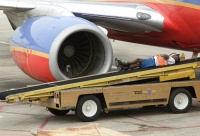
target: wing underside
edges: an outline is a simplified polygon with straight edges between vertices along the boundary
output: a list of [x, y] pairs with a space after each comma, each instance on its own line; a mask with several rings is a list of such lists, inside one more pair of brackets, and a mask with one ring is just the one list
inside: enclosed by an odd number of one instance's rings
[[134, 33], [143, 32], [161, 32], [161, 30], [164, 26], [163, 24], [164, 18], [162, 15], [153, 9], [146, 6], [146, 5], [135, 3], [121, 3], [117, 2], [113, 3], [105, 2], [82, 2], [78, 1], [80, 2], [57, 2], [53, 3], [53, 4], [67, 8], [70, 11], [76, 16], [86, 19], [98, 25], [102, 26], [106, 28], [124, 32]]
[[23, 11], [30, 10], [36, 8], [31, 4], [30, 4], [25, 1], [11, 0], [1, 0], [0, 6], [0, 10], [11, 10], [15, 9]]
[[[52, 5], [56, 7], [61, 7], [66, 9], [73, 13], [75, 16], [83, 18], [92, 22], [107, 29], [130, 33], [134, 33], [147, 32], [145, 33], [154, 32], [161, 32], [161, 31], [164, 26], [163, 21], [164, 21], [164, 17], [159, 13], [153, 9], [145, 5], [136, 3], [102, 2], [87, 2], [75, 1], [71, 2], [67, 1], [61, 2], [63, 1], [52, 1], [47, 3]], [[34, 9], [36, 11], [37, 6], [40, 6], [45, 3], [39, 1], [30, 1], [33, 3], [29, 3], [29, 1], [22, 1], [14, 0], [16, 1], [7, 0], [3, 0], [0, 5], [0, 9], [3, 10], [10, 10], [15, 9], [15, 11], [26, 11]], [[52, 9], [50, 10], [54, 10], [56, 9]], [[36, 13], [38, 12], [33, 12]]]

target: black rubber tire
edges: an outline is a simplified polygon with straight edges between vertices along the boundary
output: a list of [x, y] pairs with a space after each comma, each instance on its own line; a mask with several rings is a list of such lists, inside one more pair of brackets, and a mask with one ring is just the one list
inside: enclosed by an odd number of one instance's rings
[[[176, 89], [171, 92], [168, 104], [168, 107], [172, 112], [177, 113], [184, 113], [188, 112], [188, 111], [190, 108], [192, 104], [192, 97], [188, 90], [187, 90], [184, 88], [180, 88]], [[184, 99], [183, 102], [185, 101], [187, 105], [181, 109], [180, 108], [175, 106], [175, 98], [177, 95], [181, 95], [181, 94], [187, 97], [188, 101], [187, 103]], [[182, 104], [182, 101], [181, 102]]]
[[57, 116], [63, 116], [67, 114], [70, 110], [59, 110], [51, 108], [48, 108], [49, 111], [53, 114]]
[[[81, 120], [85, 122], [93, 121], [97, 119], [99, 116], [101, 112], [101, 104], [99, 100], [96, 96], [92, 95], [86, 95], [88, 96], [84, 96], [80, 98], [76, 107], [75, 113], [77, 117]], [[83, 105], [86, 104], [84, 103], [89, 101], [89, 100], [95, 104], [96, 108], [97, 108], [95, 113], [93, 114], [95, 115], [89, 116], [88, 116], [83, 113], [83, 108], [84, 110]], [[91, 104], [90, 107], [92, 106]], [[92, 108], [94, 108], [93, 106]]]

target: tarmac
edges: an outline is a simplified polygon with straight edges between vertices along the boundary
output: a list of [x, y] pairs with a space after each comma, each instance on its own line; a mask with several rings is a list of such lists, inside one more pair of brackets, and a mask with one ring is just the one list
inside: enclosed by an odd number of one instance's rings
[[[166, 106], [161, 106], [149, 108], [139, 107], [133, 108], [135, 109], [114, 111], [107, 113], [102, 113], [96, 121], [92, 122], [81, 122], [75, 115], [73, 111], [71, 111], [65, 116], [60, 117], [52, 115], [51, 113], [47, 111], [45, 107], [38, 106], [25, 103], [8, 104], [4, 102], [0, 102], [0, 136], [31, 136], [39, 130], [43, 130], [66, 129], [72, 128], [92, 126], [96, 126], [104, 128], [110, 130], [111, 134], [102, 134], [100, 133], [96, 135], [113, 135], [112, 131], [118, 132], [121, 134], [133, 136], [198, 136], [200, 127], [200, 103], [193, 99], [193, 103], [191, 108], [188, 113], [182, 114], [177, 114], [171, 113]], [[13, 32], [5, 15], [0, 11], [0, 80], [0, 92], [13, 88], [17, 88], [24, 87], [28, 85], [33, 85], [42, 83], [33, 79], [32, 79], [23, 73], [15, 64], [11, 57], [8, 44]], [[164, 53], [169, 54], [173, 52], [181, 53], [184, 52], [187, 59], [191, 57], [193, 53], [184, 51], [163, 48], [155, 47], [144, 45], [125, 42], [111, 40], [113, 48], [114, 56], [122, 60], [127, 61], [131, 59], [140, 58], [146, 58], [157, 54]], [[70, 133], [66, 134], [70, 136]]]

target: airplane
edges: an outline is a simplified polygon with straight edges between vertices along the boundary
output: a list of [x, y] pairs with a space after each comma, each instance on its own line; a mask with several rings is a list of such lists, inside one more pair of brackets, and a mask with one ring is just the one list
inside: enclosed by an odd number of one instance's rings
[[43, 0], [0, 0], [0, 8], [6, 15], [14, 31], [10, 43], [10, 51], [15, 62], [21, 70], [32, 78], [40, 81], [47, 82], [62, 80], [96, 74], [102, 74], [108, 72], [112, 66], [113, 56], [112, 46], [109, 39], [113, 39], [130, 42], [170, 48], [191, 51], [193, 52], [193, 57], [197, 57], [200, 49], [200, 0], [112, 0]]

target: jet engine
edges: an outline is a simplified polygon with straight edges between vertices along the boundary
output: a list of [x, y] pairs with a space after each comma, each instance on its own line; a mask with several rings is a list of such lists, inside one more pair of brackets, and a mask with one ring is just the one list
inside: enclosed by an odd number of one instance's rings
[[98, 27], [94, 24], [88, 21], [81, 18], [75, 17], [64, 17], [44, 16], [42, 17], [35, 17], [27, 19], [21, 26], [16, 29], [12, 37], [10, 44], [11, 45], [10, 50], [13, 58], [15, 62], [21, 70], [31, 77], [37, 80], [45, 82], [60, 80], [64, 80], [77, 77], [90, 75], [97, 74], [101, 74], [109, 71], [111, 67], [112, 63], [112, 55], [113, 57], [112, 47], [109, 40], [104, 32]]

